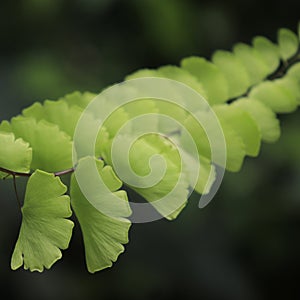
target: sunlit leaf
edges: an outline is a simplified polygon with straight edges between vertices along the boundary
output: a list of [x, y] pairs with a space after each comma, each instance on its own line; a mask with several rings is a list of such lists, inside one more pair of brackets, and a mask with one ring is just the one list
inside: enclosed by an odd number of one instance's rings
[[29, 178], [27, 186], [24, 204], [22, 208], [22, 223], [18, 239], [12, 256], [11, 265], [12, 269], [14, 270], [20, 267], [24, 264], [24, 268], [29, 270], [42, 272], [45, 266], [48, 269], [58, 260], [62, 257], [60, 249], [67, 249], [72, 235], [73, 222], [65, 218], [71, 217], [70, 201], [68, 196], [64, 195], [67, 190], [58, 177], [42, 171], [38, 170]]
[[213, 107], [213, 108], [221, 122], [221, 124], [224, 123], [230, 125], [232, 129], [240, 136], [243, 141], [245, 145], [245, 150], [247, 155], [253, 156], [257, 156], [260, 148], [261, 134], [257, 124], [250, 114], [243, 110], [235, 106], [229, 105], [223, 104], [225, 105], [218, 105]]
[[235, 45], [233, 49], [234, 53], [236, 56], [241, 62], [245, 68], [247, 72], [249, 77], [250, 85], [256, 84], [266, 77], [269, 73], [269, 69], [265, 62], [264, 62], [262, 57], [260, 53], [254, 48], [250, 47], [251, 46], [244, 44], [240, 43], [236, 45]]
[[249, 77], [244, 67], [239, 59], [235, 57], [232, 53], [225, 51], [219, 51], [214, 52], [212, 59], [213, 63], [219, 68], [224, 75], [228, 84], [229, 89], [228, 94], [229, 98], [233, 98], [241, 95], [246, 92], [250, 85]]
[[279, 50], [278, 46], [274, 44], [269, 40], [264, 37], [258, 36], [253, 39], [252, 43], [254, 47], [254, 49], [258, 52], [269, 69], [269, 74], [275, 71], [278, 67], [280, 63], [280, 57]]
[[274, 112], [279, 113], [286, 113], [294, 111], [298, 107], [298, 102], [295, 96], [287, 91], [286, 89], [275, 81], [264, 81], [258, 85], [253, 88], [250, 92], [249, 97], [258, 100], [266, 105], [271, 108]]
[[76, 90], [75, 92], [68, 94], [58, 100], [66, 101], [65, 102], [70, 106], [78, 106], [82, 108], [83, 109], [85, 109], [88, 104], [96, 97], [96, 94], [88, 92], [81, 93], [77, 91]]
[[278, 35], [278, 41], [281, 57], [285, 60], [286, 60], [293, 56], [297, 51], [299, 46], [299, 42], [298, 38], [296, 34], [290, 30], [285, 28], [283, 28], [279, 30]]
[[28, 143], [33, 150], [31, 169], [40, 169], [51, 173], [67, 169], [72, 167], [72, 143], [69, 136], [65, 133], [59, 130], [58, 126], [42, 120], [37, 123], [35, 119], [19, 116], [11, 119], [11, 127], [13, 132], [17, 138], [21, 138]]
[[279, 121], [276, 117], [276, 115], [271, 109], [261, 102], [257, 100], [248, 98], [242, 98], [232, 103], [233, 106], [236, 106], [243, 110], [244, 110], [250, 114], [257, 124], [260, 130], [263, 141], [268, 142], [274, 142], [278, 140], [280, 136], [280, 126]]
[[38, 121], [45, 120], [51, 123], [58, 125], [59, 129], [65, 132], [72, 138], [74, 134], [75, 128], [83, 110], [76, 105], [70, 107], [66, 102], [61, 100], [55, 101], [46, 100], [43, 104], [36, 102], [31, 106], [23, 110], [22, 114], [26, 117], [31, 117]]
[[207, 99], [210, 104], [221, 103], [225, 102], [229, 98], [228, 93], [228, 85], [226, 79], [218, 67], [212, 63], [203, 58], [197, 57], [191, 57], [181, 60], [181, 67], [189, 72], [199, 80], [203, 86], [204, 89], [207, 96]]
[[[128, 243], [128, 233], [131, 223], [126, 219], [121, 217], [116, 218], [106, 215], [99, 210], [87, 200], [79, 188], [75, 175], [72, 175], [71, 184], [71, 203], [81, 227], [85, 248], [86, 263], [89, 272], [93, 273], [112, 266], [112, 263], [116, 261], [119, 255], [124, 251], [124, 247], [122, 244]], [[126, 201], [127, 201], [127, 197], [125, 191], [117, 191], [122, 186], [122, 182], [118, 179], [110, 167], [107, 166], [103, 167], [103, 162], [98, 160], [96, 162], [99, 172], [108, 188], [111, 190], [111, 194], [106, 194], [105, 197], [112, 197], [113, 194], [118, 197]], [[83, 158], [79, 163], [78, 168], [86, 169], [88, 173], [90, 163], [93, 158]], [[102, 193], [106, 193], [104, 189]]]
[[[0, 166], [9, 170], [16, 172], [29, 173], [32, 159], [32, 150], [29, 146], [29, 144], [25, 142], [21, 139], [15, 139], [13, 133], [8, 133], [0, 132]], [[0, 178], [4, 178], [7, 174], [0, 172]]]
[[[226, 165], [221, 166], [231, 171], [238, 171], [241, 166], [246, 153], [245, 149], [245, 145], [242, 139], [237, 132], [235, 132], [231, 126], [224, 121], [220, 120], [221, 129], [225, 139], [225, 145], [219, 144], [220, 147], [225, 146], [227, 147], [223, 149], [216, 149], [219, 151], [223, 151], [226, 156]], [[191, 116], [189, 116], [184, 123], [186, 128], [192, 136], [197, 148], [199, 155], [211, 160], [212, 149], [211, 140], [212, 137], [208, 137], [204, 128]], [[204, 112], [197, 113], [199, 120], [203, 120], [205, 123], [209, 122], [208, 115]], [[183, 132], [181, 139], [181, 144], [184, 145], [188, 143], [187, 135]], [[220, 162], [213, 162], [217, 164], [220, 164]]]
[[[181, 171], [181, 160], [178, 151], [172, 143], [163, 137], [157, 134], [146, 134], [132, 143], [131, 142], [130, 136], [118, 136], [116, 139], [117, 146], [111, 156], [110, 148], [107, 148], [106, 155], [109, 164], [114, 163], [115, 168], [118, 168], [117, 174], [121, 177], [125, 184], [135, 191], [152, 204], [155, 209], [163, 216], [168, 219], [172, 219], [176, 218], [187, 202], [189, 182], [185, 175]], [[127, 159], [123, 160], [124, 154], [124, 150], [129, 142], [131, 146], [129, 153], [129, 165], [127, 165]], [[158, 154], [161, 159], [153, 160], [150, 168], [149, 162], [151, 158]], [[147, 187], [143, 187], [146, 181]], [[149, 179], [145, 181], [145, 176]], [[127, 169], [131, 166], [132, 170]], [[150, 173], [151, 178], [147, 177]], [[163, 198], [165, 198], [161, 201], [157, 201]], [[119, 174], [120, 170], [123, 174]], [[161, 174], [164, 170], [166, 172]]]
[[178, 81], [185, 84], [196, 91], [197, 92], [204, 97], [206, 97], [206, 94], [204, 89], [200, 82], [193, 76], [187, 71], [183, 69], [176, 66], [165, 66], [158, 69], [158, 76], [161, 76], [170, 79]]

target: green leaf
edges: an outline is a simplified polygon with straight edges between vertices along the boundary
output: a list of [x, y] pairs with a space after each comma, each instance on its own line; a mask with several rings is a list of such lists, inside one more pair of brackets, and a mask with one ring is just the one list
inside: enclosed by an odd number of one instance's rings
[[[226, 154], [226, 165], [221, 165], [228, 170], [235, 172], [239, 170], [241, 166], [246, 153], [245, 149], [245, 145], [238, 133], [234, 131], [232, 127], [224, 121], [220, 120], [219, 119], [223, 132], [227, 149], [223, 149]], [[185, 127], [189, 132], [193, 138], [198, 150], [199, 155], [211, 160], [211, 145], [209, 140], [203, 127], [190, 115], [184, 122]], [[203, 112], [196, 113], [199, 120], [205, 120], [206, 123], [210, 121], [208, 114]], [[189, 144], [188, 143], [187, 135], [184, 131], [181, 136], [181, 145]], [[217, 161], [212, 162], [220, 166], [220, 162]]]
[[244, 44], [240, 43], [236, 45], [235, 45], [233, 49], [234, 53], [236, 56], [241, 62], [245, 68], [248, 74], [250, 82], [250, 86], [256, 84], [266, 77], [269, 73], [269, 69], [265, 62], [264, 61], [260, 53], [254, 48], [250, 47], [251, 46]]
[[158, 76], [178, 81], [185, 84], [196, 91], [197, 92], [205, 98], [206, 96], [205, 90], [199, 81], [187, 71], [176, 66], [165, 66], [158, 69]]
[[137, 71], [136, 71], [131, 74], [130, 74], [125, 77], [125, 80], [129, 80], [136, 79], [144, 77], [157, 77], [157, 70], [151, 69], [141, 69]]
[[81, 109], [85, 109], [90, 102], [98, 95], [93, 93], [88, 92], [80, 93], [82, 92], [75, 91], [75, 92], [68, 94], [58, 100], [66, 101], [65, 102], [70, 106], [77, 106], [83, 108]]
[[287, 60], [293, 56], [297, 51], [299, 46], [299, 42], [298, 38], [296, 34], [290, 30], [285, 28], [283, 28], [279, 30], [278, 35], [278, 41], [280, 53], [283, 60]]
[[[138, 139], [132, 146], [130, 150], [129, 160], [131, 164], [133, 171], [140, 176], [145, 176], [160, 166], [161, 168], [161, 163], [160, 161], [156, 167], [154, 163], [150, 168], [149, 161], [154, 155], [159, 154], [165, 160], [166, 168], [164, 176], [158, 183], [151, 187], [147, 188], [131, 187], [152, 204], [156, 209], [156, 210], [169, 220], [176, 218], [185, 205], [188, 197], [188, 184], [187, 179], [179, 182], [179, 178], [181, 174], [181, 161], [180, 156], [175, 146], [167, 139], [157, 134], [149, 134]], [[168, 203], [167, 201], [155, 202], [167, 195], [175, 188], [173, 195], [172, 203]], [[184, 205], [179, 207], [178, 207], [178, 203]], [[180, 208], [179, 210], [174, 210], [174, 208]], [[174, 213], [170, 213], [170, 211], [174, 211]]]
[[219, 105], [212, 107], [221, 121], [221, 125], [223, 123], [230, 125], [232, 129], [240, 136], [242, 140], [245, 145], [245, 150], [247, 155], [253, 156], [257, 156], [260, 150], [261, 134], [257, 124], [254, 120], [249, 113], [235, 106], [225, 104], [223, 105]]
[[250, 92], [249, 97], [258, 100], [266, 105], [271, 108], [274, 112], [279, 113], [288, 113], [293, 111], [297, 108], [298, 104], [296, 97], [292, 94], [287, 91], [287, 89], [282, 86], [275, 81], [264, 81], [258, 85], [253, 88]]
[[[198, 153], [209, 160], [211, 160], [211, 152], [210, 143], [208, 138], [204, 129], [192, 115], [190, 115], [185, 119], [184, 123], [184, 127], [189, 133], [192, 137], [197, 147]], [[187, 133], [183, 131], [180, 137], [180, 143], [184, 149], [188, 149], [190, 147], [189, 145]], [[194, 114], [197, 115], [198, 119], [201, 120], [206, 120], [205, 118], [207, 117], [205, 113], [201, 112], [198, 112]]]
[[168, 65], [169, 66], [164, 66], [156, 70], [148, 69], [144, 69], [136, 72], [126, 77], [126, 80], [133, 79], [135, 79], [143, 77], [158, 77], [165, 78], [178, 81], [188, 86], [193, 89], [205, 98], [205, 91], [203, 87], [199, 81], [187, 71], [183, 69], [176, 66]]
[[22, 113], [25, 117], [31, 117], [38, 121], [45, 120], [51, 123], [58, 125], [59, 129], [68, 134], [72, 139], [74, 134], [75, 128], [80, 117], [83, 111], [84, 110], [75, 105], [70, 106], [63, 100], [55, 101], [46, 100], [43, 104], [36, 102], [31, 106], [23, 110]]
[[220, 121], [224, 135], [226, 144], [227, 157], [226, 162], [226, 169], [229, 171], [233, 172], [237, 172], [241, 169], [246, 153], [246, 147], [243, 141], [243, 140], [235, 130], [228, 124], [220, 119]]
[[[155, 104], [158, 110], [159, 114], [161, 114], [169, 117], [173, 120], [178, 121], [181, 125], [187, 117], [188, 113], [181, 107], [173, 103], [168, 102], [164, 101], [155, 101]], [[168, 121], [170, 120], [160, 118], [158, 123], [158, 127], [161, 132], [166, 133], [174, 132], [178, 131], [178, 130], [180, 126], [174, 122]]]
[[201, 83], [204, 89], [207, 96], [207, 101], [211, 104], [222, 103], [229, 99], [228, 92], [228, 85], [226, 79], [222, 73], [217, 66], [203, 58], [197, 57], [190, 57], [182, 60], [181, 63], [182, 68], [189, 72], [198, 79]]
[[276, 70], [279, 66], [280, 62], [280, 55], [278, 46], [273, 43], [265, 37], [258, 36], [253, 39], [252, 43], [254, 47], [254, 49], [258, 52], [269, 69], [269, 74], [270, 74]]
[[[25, 142], [21, 139], [15, 139], [14, 133], [8, 133], [0, 132], [0, 167], [2, 167], [15, 172], [28, 173], [30, 172], [30, 166], [32, 159], [32, 150], [29, 146], [29, 144]], [[4, 178], [7, 174], [0, 172], [0, 178]]]
[[224, 75], [227, 81], [229, 90], [228, 95], [229, 93], [229, 98], [233, 98], [241, 95], [246, 92], [250, 85], [249, 77], [245, 69], [240, 60], [236, 57], [231, 52], [223, 51], [219, 50], [214, 53], [212, 59], [213, 63], [219, 68]]
[[216, 179], [216, 173], [215, 168], [208, 159], [205, 158], [200, 156], [200, 167], [199, 172], [198, 179], [195, 186], [195, 191], [196, 191], [201, 194], [208, 194], [210, 191], [212, 186]]
[[300, 79], [298, 83], [297, 77], [289, 76], [288, 75], [284, 77], [275, 81], [277, 85], [283, 89], [288, 95], [289, 93], [289, 98], [293, 98], [298, 104], [299, 106], [300, 102]]
[[[216, 178], [216, 174], [215, 167], [212, 165], [210, 160], [204, 157], [199, 155], [198, 157], [200, 164], [199, 168], [197, 171], [198, 164], [197, 157], [195, 157], [188, 151], [189, 149], [184, 148], [183, 153], [183, 158], [185, 163], [184, 168], [184, 172], [186, 173], [189, 180], [190, 186], [196, 185], [194, 187], [195, 191], [200, 194], [208, 194]], [[194, 175], [198, 173], [197, 181], [194, 184]], [[183, 144], [182, 147], [186, 147]]]
[[42, 272], [45, 266], [48, 270], [58, 260], [62, 257], [60, 249], [67, 249], [71, 238], [73, 226], [73, 222], [67, 219], [72, 213], [70, 207], [70, 201], [68, 196], [64, 195], [67, 190], [59, 178], [45, 172], [38, 170], [29, 178], [27, 186], [24, 205], [22, 208], [22, 214], [23, 218], [19, 235], [12, 257], [11, 264], [11, 268], [14, 270], [20, 267], [24, 264], [24, 268], [29, 270]]
[[[108, 157], [108, 163], [112, 165], [112, 158], [116, 173], [120, 176], [125, 184], [135, 191], [145, 199], [163, 216], [169, 220], [175, 219], [186, 204], [188, 193], [189, 182], [185, 175], [181, 173], [181, 160], [178, 152], [175, 146], [168, 140], [158, 134], [147, 134], [132, 142], [130, 136], [120, 135], [114, 141], [116, 144], [115, 150], [112, 154], [113, 158], [111, 156], [111, 149], [107, 146], [105, 157]], [[128, 144], [131, 145], [128, 156], [125, 150]], [[160, 159], [150, 160], [156, 155], [160, 155]], [[129, 165], [124, 156], [129, 159]], [[157, 200], [164, 198], [161, 202]], [[151, 166], [148, 164], [151, 161]]]
[[6, 120], [5, 120], [1, 122], [0, 127], [0, 132], [4, 132], [11, 133], [12, 131], [11, 124]]
[[31, 169], [40, 169], [52, 173], [70, 168], [72, 167], [72, 143], [70, 137], [65, 133], [59, 130], [58, 126], [47, 122], [43, 120], [38, 122], [35, 119], [19, 116], [11, 119], [11, 127], [13, 132], [17, 138], [22, 138], [24, 141], [28, 142], [33, 150]]
[[[300, 63], [297, 63], [292, 66], [291, 67], [288, 71], [288, 75], [286, 76], [292, 77], [297, 80], [299, 86], [300, 84]], [[1, 126], [0, 128], [1, 130]]]
[[[115, 218], [106, 215], [92, 205], [85, 197], [81, 191], [74, 174], [73, 173], [71, 180], [71, 201], [72, 207], [77, 217], [81, 227], [85, 248], [85, 252], [87, 267], [89, 272], [93, 273], [112, 266], [112, 262], [116, 261], [118, 257], [124, 250], [123, 244], [128, 243], [128, 233], [131, 223], [126, 219], [121, 217]], [[103, 167], [103, 162], [98, 160], [96, 162], [99, 172], [107, 186], [111, 191], [111, 195], [102, 195], [106, 197], [112, 197], [112, 194], [127, 201], [127, 194], [123, 191], [116, 191], [122, 186], [122, 182], [118, 179], [110, 167], [108, 166]], [[78, 168], [89, 168], [90, 163], [93, 158], [88, 157], [83, 159], [79, 162]]]
[[263, 141], [268, 142], [274, 142], [278, 140], [280, 136], [280, 128], [279, 121], [276, 117], [276, 115], [271, 109], [261, 102], [257, 100], [248, 98], [242, 98], [230, 104], [248, 112], [257, 124], [260, 130]]

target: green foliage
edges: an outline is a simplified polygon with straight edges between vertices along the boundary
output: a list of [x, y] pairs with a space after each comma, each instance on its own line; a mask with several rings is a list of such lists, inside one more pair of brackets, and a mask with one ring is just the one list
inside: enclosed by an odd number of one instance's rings
[[73, 222], [67, 219], [72, 213], [70, 207], [70, 200], [68, 196], [64, 195], [67, 190], [66, 186], [62, 183], [58, 177], [43, 171], [37, 170], [30, 178], [28, 182], [22, 214], [23, 218], [19, 236], [12, 256], [11, 267], [15, 270], [24, 264], [24, 268], [29, 270], [42, 272], [45, 266], [48, 269], [58, 260], [62, 257], [60, 249], [67, 249], [72, 235]]
[[[30, 168], [32, 157], [32, 150], [29, 146], [29, 144], [25, 142], [21, 139], [16, 139], [12, 133], [8, 133], [0, 132], [0, 144], [5, 146], [0, 148], [0, 166], [7, 169], [15, 172], [28, 173], [30, 172]], [[0, 178], [4, 177], [8, 174], [0, 172]]]
[[[110, 217], [102, 213], [89, 202], [82, 193], [73, 173], [71, 183], [71, 200], [72, 207], [77, 217], [81, 227], [85, 246], [87, 269], [92, 273], [103, 269], [112, 266], [112, 262], [116, 261], [119, 254], [123, 252], [124, 248], [122, 244], [128, 243], [128, 233], [131, 223], [126, 218], [116, 218]], [[105, 183], [114, 194], [127, 201], [127, 194], [123, 191], [116, 191], [121, 188], [122, 183], [116, 176], [109, 165], [104, 167], [103, 161], [97, 160], [97, 165], [100, 175], [103, 176]], [[94, 159], [89, 157], [84, 159], [79, 162], [78, 168], [80, 168], [88, 166], [89, 160]], [[107, 197], [111, 197], [111, 194], [107, 194]], [[104, 195], [100, 195], [101, 198], [105, 197]]]
[[[128, 218], [131, 212], [127, 197], [126, 189], [132, 189], [148, 202], [165, 218], [171, 220], [176, 218], [187, 203], [191, 185], [198, 193], [208, 194], [216, 178], [215, 168], [218, 162], [213, 160], [209, 141], [205, 131], [195, 119], [196, 115], [209, 122], [207, 111], [190, 112], [165, 102], [148, 99], [132, 102], [116, 110], [104, 123], [95, 145], [95, 157], [83, 157], [74, 166], [72, 159], [73, 135], [82, 113], [96, 95], [89, 93], [74, 92], [56, 101], [47, 100], [43, 103], [35, 103], [22, 111], [22, 115], [0, 123], [0, 179], [9, 175], [29, 177], [22, 213], [23, 218], [19, 236], [12, 258], [11, 268], [16, 269], [24, 264], [25, 269], [43, 271], [44, 267], [49, 268], [61, 257], [61, 249], [66, 249], [71, 238], [73, 223], [65, 218], [71, 217], [69, 197], [65, 195], [67, 189], [57, 177], [71, 172], [70, 191], [71, 205], [81, 227], [85, 248], [87, 269], [92, 273], [111, 266], [124, 250], [124, 246], [128, 241], [128, 232], [131, 224]], [[238, 44], [233, 47], [233, 51], [216, 51], [210, 60], [194, 56], [183, 59], [179, 66], [165, 66], [156, 70], [144, 69], [129, 75], [125, 79], [148, 77], [168, 78], [183, 83], [205, 97], [218, 119], [224, 134], [227, 156], [225, 168], [233, 173], [239, 171], [246, 156], [257, 157], [262, 142], [276, 142], [280, 136], [280, 125], [276, 114], [293, 112], [300, 105], [300, 77], [299, 36], [287, 29], [279, 29], [277, 45], [263, 37], [255, 37], [250, 45]], [[117, 135], [119, 129], [129, 120], [139, 115], [153, 113], [164, 114], [180, 122], [186, 130], [153, 117], [150, 129], [169, 131], [169, 137], [150, 134], [141, 137], [134, 142], [128, 154], [130, 166], [138, 178], [126, 173], [125, 178], [119, 174], [111, 156], [113, 142], [118, 142], [116, 160], [120, 166], [128, 167], [122, 155], [127, 141], [138, 128], [132, 127], [125, 134]], [[104, 180], [93, 200], [88, 199], [77, 179], [76, 172], [83, 169], [88, 174], [91, 165], [97, 165], [97, 174]], [[144, 177], [154, 171], [154, 178], [159, 177], [161, 172], [155, 168], [159, 161], [149, 161], [157, 153], [164, 159], [166, 168], [161, 179], [152, 186], [140, 187]], [[101, 202], [113, 203], [117, 199], [123, 200], [123, 206], [118, 207], [116, 215], [110, 216], [101, 211]], [[180, 154], [171, 140], [170, 135], [180, 144], [185, 165], [181, 161]], [[197, 155], [192, 151], [188, 139], [191, 134], [197, 148]], [[107, 112], [113, 105], [107, 100], [100, 109]], [[85, 182], [88, 187], [94, 184], [94, 179], [87, 176]], [[194, 184], [192, 176], [196, 171], [199, 176]], [[199, 157], [201, 167], [197, 169], [196, 162]], [[101, 115], [101, 111], [94, 111], [95, 116]], [[161, 202], [155, 201], [165, 197], [166, 201]], [[92, 134], [87, 127], [86, 135]]]

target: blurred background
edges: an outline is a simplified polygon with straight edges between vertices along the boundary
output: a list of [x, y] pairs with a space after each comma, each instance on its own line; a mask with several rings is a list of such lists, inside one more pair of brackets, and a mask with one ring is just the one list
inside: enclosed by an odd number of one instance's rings
[[[299, 271], [300, 267], [300, 138], [300, 112], [280, 117], [282, 128], [282, 138], [274, 145], [264, 145], [258, 159], [247, 159], [241, 172], [237, 174], [227, 173], [221, 188], [213, 201], [203, 210], [198, 209], [198, 195], [193, 195], [188, 206], [176, 221], [170, 222], [162, 220], [154, 223], [134, 225], [130, 233], [130, 242], [126, 247], [126, 251], [112, 268], [93, 275], [88, 274], [84, 260], [84, 253], [79, 225], [75, 229], [70, 248], [63, 252], [64, 256], [52, 269], [41, 274], [10, 270], [10, 257], [16, 240], [21, 219], [11, 183], [0, 181], [0, 280], [1, 294], [8, 299], [139, 299], [205, 299], [209, 300], [300, 299]], [[184, 57], [194, 55], [209, 57], [215, 49], [229, 49], [237, 42], [250, 42], [254, 35], [264, 35], [275, 41], [277, 28], [287, 27], [295, 31], [300, 17], [300, 2], [293, 0], [277, 1], [239, 0], [215, 1], [176, 0], [3, 0], [0, 4], [0, 120], [10, 118], [35, 101], [57, 98], [75, 90], [98, 92], [106, 86], [120, 81], [128, 74], [138, 69], [178, 63]]]

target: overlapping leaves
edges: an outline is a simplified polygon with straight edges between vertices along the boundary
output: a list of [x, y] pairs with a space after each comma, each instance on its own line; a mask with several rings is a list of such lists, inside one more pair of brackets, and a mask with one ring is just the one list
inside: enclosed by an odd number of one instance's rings
[[[286, 28], [278, 31], [278, 45], [263, 37], [255, 37], [250, 45], [240, 43], [234, 46], [232, 51], [216, 51], [213, 55], [211, 61], [200, 57], [189, 57], [182, 60], [179, 66], [167, 66], [154, 70], [144, 69], [129, 75], [126, 79], [145, 77], [160, 77], [178, 81], [193, 89], [204, 97], [208, 101], [217, 117], [223, 130], [227, 151], [226, 169], [235, 172], [239, 171], [246, 155], [255, 157], [259, 154], [261, 142], [275, 142], [280, 137], [279, 113], [290, 113], [300, 105], [300, 83], [299, 36]], [[86, 168], [95, 158], [88, 157], [79, 161], [77, 167], [72, 164], [72, 140], [77, 123], [83, 111], [96, 95], [89, 93], [75, 92], [56, 101], [46, 100], [43, 104], [35, 103], [9, 122], [3, 121], [0, 125], [0, 166], [2, 170], [9, 169], [10, 173], [0, 172], [0, 179], [15, 173], [27, 173], [34, 171], [28, 182], [22, 213], [23, 217], [19, 237], [13, 254], [11, 266], [14, 270], [24, 264], [25, 269], [41, 271], [45, 268], [50, 268], [61, 256], [61, 249], [66, 249], [71, 238], [73, 223], [67, 219], [71, 214], [69, 197], [65, 195], [66, 187], [52, 173], [72, 168]], [[112, 167], [111, 147], [113, 141], [118, 139], [121, 153], [123, 144], [130, 136], [116, 137], [118, 131], [126, 121], [143, 113], [159, 113], [174, 118], [182, 124], [193, 138], [197, 148], [197, 158], [191, 152], [184, 132], [172, 124], [154, 118], [152, 123], [153, 131], [162, 130], [177, 139], [186, 165], [181, 165], [179, 154], [167, 137], [151, 134], [138, 139], [132, 146], [128, 157], [133, 171], [142, 178], [150, 173], [149, 160], [153, 155], [159, 154], [165, 159], [166, 171], [163, 178], [153, 186], [142, 188], [130, 184], [126, 184], [154, 206], [156, 210], [168, 219], [175, 219], [187, 202], [189, 186], [193, 184], [191, 179], [198, 157], [201, 166], [195, 187], [196, 191], [203, 194], [208, 193], [215, 179], [215, 164], [219, 163], [212, 160], [209, 140], [202, 126], [186, 111], [153, 99], [145, 99], [130, 104], [115, 111], [105, 122], [96, 144], [96, 157], [101, 156], [105, 163], [101, 160], [96, 161], [99, 173], [107, 187], [100, 196], [108, 199], [112, 194], [127, 202], [127, 194], [123, 191], [118, 191], [123, 184], [117, 177]], [[130, 209], [114, 217], [105, 214], [85, 198], [74, 175], [71, 180], [71, 204], [81, 226], [85, 247], [87, 267], [90, 272], [95, 272], [110, 266], [124, 250], [123, 244], [127, 243], [130, 223], [126, 218], [130, 213]], [[156, 201], [172, 191], [176, 187], [173, 202], [160, 202]], [[205, 112], [198, 111], [194, 113], [201, 118], [206, 118]], [[107, 110], [111, 108], [111, 103], [107, 102], [101, 109]], [[132, 126], [131, 131], [138, 129]], [[181, 174], [181, 181], [177, 184]]]

